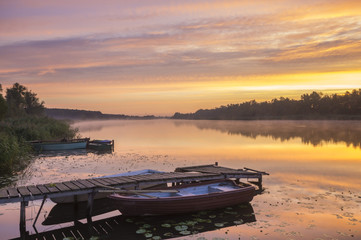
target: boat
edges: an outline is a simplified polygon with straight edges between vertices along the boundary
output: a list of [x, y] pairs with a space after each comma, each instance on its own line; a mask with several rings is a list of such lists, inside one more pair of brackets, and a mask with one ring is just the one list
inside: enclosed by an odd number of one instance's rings
[[[64, 203], [83, 202], [88, 201], [88, 194], [82, 194], [78, 195], [64, 197], [50, 198], [53, 202], [58, 203]], [[100, 178], [113, 177], [127, 176], [144, 175], [152, 174], [157, 173], [163, 173], [163, 172], [155, 170], [149, 169], [145, 169], [143, 170], [133, 171], [122, 173], [112, 175], [108, 175], [95, 178], [94, 179]], [[112, 192], [97, 192], [94, 197], [94, 199], [100, 199], [108, 197]], [[143, 184], [140, 189], [148, 189], [150, 188], [164, 186], [164, 185], [155, 184], [149, 183], [145, 184]]]
[[167, 188], [167, 190], [177, 190], [174, 192], [151, 192], [143, 194], [132, 193], [128, 195], [121, 195], [117, 193], [111, 194], [109, 197], [116, 208], [124, 215], [129, 216], [152, 215], [162, 215], [179, 214], [189, 212], [208, 210], [222, 208], [242, 203], [250, 202], [255, 194], [255, 188], [252, 186], [247, 184], [241, 185], [236, 184], [233, 180], [217, 180], [198, 183], [188, 184]]
[[114, 148], [114, 140], [90, 140], [92, 141], [88, 141], [87, 148], [93, 149], [96, 150], [110, 150]]
[[70, 140], [64, 139], [57, 141], [32, 141], [30, 142], [35, 150], [40, 152], [43, 151], [51, 151], [68, 150], [81, 149], [85, 149], [89, 140], [89, 138], [83, 138], [79, 139], [72, 139]]

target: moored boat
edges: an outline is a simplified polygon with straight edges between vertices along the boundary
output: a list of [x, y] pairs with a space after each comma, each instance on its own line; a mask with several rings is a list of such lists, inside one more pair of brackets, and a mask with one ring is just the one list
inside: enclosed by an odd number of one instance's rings
[[250, 202], [255, 194], [255, 187], [248, 185], [237, 185], [233, 180], [217, 180], [191, 184], [187, 184], [175, 187], [167, 188], [169, 190], [177, 190], [177, 192], [152, 192], [144, 194], [137, 194], [125, 195], [113, 194], [109, 196], [116, 208], [124, 215], [134, 216], [141, 215], [165, 215], [215, 209], [234, 205], [242, 203]]
[[53, 151], [66, 150], [81, 149], [85, 149], [89, 140], [89, 138], [83, 138], [79, 139], [73, 139], [69, 140], [65, 139], [58, 141], [34, 141], [30, 142], [36, 151]]
[[114, 140], [90, 140], [92, 141], [88, 141], [87, 147], [91, 149], [100, 150], [110, 150], [114, 148]]

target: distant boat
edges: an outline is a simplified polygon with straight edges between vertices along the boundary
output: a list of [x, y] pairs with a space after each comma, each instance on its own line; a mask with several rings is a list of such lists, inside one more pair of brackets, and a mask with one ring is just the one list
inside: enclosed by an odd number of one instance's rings
[[[79, 195], [63, 197], [51, 198], [52, 201], [56, 203], [71, 203], [76, 202], [74, 201], [81, 202], [88, 201], [88, 194], [81, 194]], [[125, 176], [146, 175], [156, 173], [163, 173], [163, 172], [155, 170], [149, 169], [145, 169], [143, 170], [133, 171], [122, 173], [112, 175], [108, 175], [100, 177], [97, 178], [115, 177], [124, 176]], [[100, 199], [108, 197], [111, 193], [112, 192], [97, 192], [94, 197], [94, 199]], [[144, 184], [141, 189], [150, 188], [157, 186], [163, 186], [165, 185], [147, 183], [149, 184]]]
[[65, 139], [57, 141], [32, 141], [30, 142], [33, 146], [36, 151], [53, 151], [66, 150], [81, 149], [85, 149], [89, 140], [89, 138], [83, 138], [81, 139], [73, 139], [69, 140]]
[[113, 201], [114, 206], [124, 215], [132, 216], [145, 215], [160, 215], [179, 214], [189, 212], [208, 210], [226, 207], [242, 203], [250, 202], [255, 194], [255, 188], [249, 185], [241, 186], [230, 180], [217, 180], [215, 181], [211, 181], [192, 184], [187, 184], [175, 187], [166, 188], [169, 190], [176, 190], [179, 192], [151, 192], [143, 194], [131, 193], [131, 195], [125, 195], [113, 194], [109, 196]]
[[110, 150], [114, 148], [114, 140], [90, 140], [92, 141], [88, 141], [87, 148], [98, 150]]

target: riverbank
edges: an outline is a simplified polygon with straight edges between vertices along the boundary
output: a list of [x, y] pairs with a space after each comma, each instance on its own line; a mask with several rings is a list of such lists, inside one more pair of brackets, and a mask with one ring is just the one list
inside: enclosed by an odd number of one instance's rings
[[26, 142], [33, 140], [59, 139], [62, 138], [72, 138], [77, 134], [77, 130], [70, 127], [69, 123], [42, 116], [24, 116], [26, 117], [14, 118], [8, 118], [0, 121], [0, 173], [7, 174], [18, 171], [24, 168], [32, 153], [32, 147]]

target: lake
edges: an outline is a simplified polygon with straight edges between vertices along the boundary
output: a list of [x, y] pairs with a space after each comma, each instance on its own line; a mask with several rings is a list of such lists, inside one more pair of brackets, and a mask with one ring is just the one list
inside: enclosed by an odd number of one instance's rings
[[[235, 207], [218, 212], [200, 213], [208, 227], [198, 227], [188, 215], [168, 219], [158, 218], [148, 221], [137, 218], [149, 229], [170, 227], [162, 222], [171, 221], [186, 225], [188, 229], [180, 239], [350, 239], [361, 239], [361, 121], [215, 121], [171, 120], [120, 120], [75, 122], [73, 126], [78, 128], [81, 136], [93, 139], [114, 139], [115, 145], [114, 152], [100, 153], [84, 150], [67, 153], [44, 153], [34, 157], [29, 166], [17, 176], [6, 181], [12, 181], [11, 185], [16, 186], [87, 178], [149, 168], [164, 171], [173, 171], [178, 167], [219, 163], [220, 166], [239, 168], [247, 167], [268, 172], [270, 176], [264, 176], [263, 181], [264, 192], [253, 199], [250, 206], [241, 206], [242, 210]], [[19, 203], [0, 205], [0, 233], [4, 239], [19, 237]], [[47, 199], [36, 226], [39, 232], [48, 231], [73, 224], [67, 223], [45, 226], [41, 224], [48, 215], [54, 204]], [[27, 228], [31, 235], [35, 233], [32, 223], [42, 201], [29, 202], [26, 212]], [[164, 239], [175, 235], [170, 231], [152, 233], [148, 232], [148, 239], [158, 239], [158, 235]], [[124, 224], [131, 224], [128, 229], [134, 229], [133, 235], [135, 239], [147, 239], [140, 233], [134, 232], [140, 227], [127, 218]], [[102, 217], [116, 216], [119, 212], [112, 212]]]

